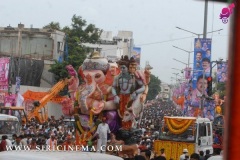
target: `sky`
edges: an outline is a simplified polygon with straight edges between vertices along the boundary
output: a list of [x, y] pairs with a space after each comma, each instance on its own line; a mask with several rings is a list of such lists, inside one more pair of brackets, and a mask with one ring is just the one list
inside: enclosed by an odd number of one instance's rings
[[[5, 27], [9, 25], [16, 28], [19, 23], [24, 24], [26, 28], [30, 28], [31, 24], [35, 28], [41, 28], [51, 22], [59, 22], [61, 27], [67, 26], [71, 26], [71, 19], [74, 14], [83, 18], [89, 23], [95, 24], [97, 27], [106, 31], [111, 31], [116, 34], [119, 31], [133, 31], [134, 43], [136, 47], [141, 47], [141, 66], [144, 67], [147, 60], [153, 68], [152, 73], [158, 77], [162, 82], [171, 83], [171, 77], [175, 77], [173, 73], [180, 73], [180, 71], [171, 68], [183, 69], [185, 65], [172, 59], [174, 58], [185, 63], [188, 63], [188, 53], [184, 52], [173, 47], [173, 45], [188, 51], [193, 51], [193, 42], [196, 35], [177, 29], [176, 26], [198, 34], [203, 34], [204, 14], [204, 0], [67, 0], [42, 0], [38, 1], [28, 0], [12, 0], [10, 1], [4, 1], [0, 3], [0, 13], [1, 15], [0, 26]], [[208, 2], [207, 32], [223, 29], [222, 31], [208, 34], [206, 38], [212, 38], [212, 60], [217, 60], [220, 58], [227, 59], [228, 49], [230, 18], [228, 23], [224, 24], [219, 18], [222, 8], [227, 7], [228, 4], [213, 2]], [[190, 63], [193, 63], [193, 53], [190, 54]]]

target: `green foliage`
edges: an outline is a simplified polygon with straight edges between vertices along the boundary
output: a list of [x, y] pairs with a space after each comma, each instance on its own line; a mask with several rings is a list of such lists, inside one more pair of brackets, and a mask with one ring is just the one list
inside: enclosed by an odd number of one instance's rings
[[151, 73], [150, 79], [151, 77], [150, 81], [149, 86], [148, 84], [149, 89], [147, 97], [147, 100], [150, 100], [155, 99], [155, 98], [161, 90], [160, 86], [161, 82], [160, 79], [152, 74]]
[[65, 66], [69, 63], [66, 61], [62, 62], [64, 63], [60, 63], [57, 61], [55, 61], [55, 64], [51, 65], [51, 69], [48, 71], [54, 73], [55, 75], [55, 80], [59, 81], [60, 80], [65, 78], [68, 77], [68, 73], [66, 69], [65, 70]]
[[226, 83], [220, 82], [218, 84], [217, 82], [215, 89], [214, 87], [214, 92], [212, 93], [218, 92], [221, 99], [223, 99], [223, 98], [226, 94]]
[[87, 25], [87, 22], [80, 16], [73, 15], [72, 19], [72, 23], [70, 27], [68, 26], [63, 27], [63, 29], [60, 28], [60, 24], [57, 22], [52, 22], [45, 26], [43, 27], [46, 28], [53, 29], [57, 29], [64, 32], [68, 37], [67, 39], [69, 56], [67, 62], [66, 60], [62, 63], [56, 62], [55, 64], [51, 65], [51, 69], [48, 71], [55, 74], [55, 81], [59, 81], [59, 80], [68, 77], [67, 70], [65, 69], [66, 65], [71, 64], [77, 71], [80, 65], [81, 66], [86, 57], [86, 53], [90, 53], [90, 49], [82, 46], [79, 44], [84, 43], [95, 43], [99, 41], [100, 35], [102, 31], [99, 29], [94, 26], [96, 25], [91, 24]]
[[61, 28], [59, 22], [52, 22], [47, 25], [42, 28], [44, 29], [50, 29], [57, 30], [61, 30]]

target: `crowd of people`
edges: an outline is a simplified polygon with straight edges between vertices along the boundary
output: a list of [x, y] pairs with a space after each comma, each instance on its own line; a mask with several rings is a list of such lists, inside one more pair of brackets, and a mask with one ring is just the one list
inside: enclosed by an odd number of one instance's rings
[[[36, 146], [40, 146], [42, 147], [46, 145], [53, 145], [58, 144], [58, 145], [71, 142], [74, 142], [75, 136], [75, 129], [73, 125], [66, 124], [63, 120], [65, 120], [64, 119], [63, 115], [60, 119], [56, 120], [53, 115], [52, 117], [48, 119], [48, 121], [43, 123], [43, 124], [38, 123], [35, 119], [31, 119], [31, 121], [29, 121], [21, 127], [20, 135], [14, 134], [12, 136], [12, 142], [7, 138], [10, 138], [5, 135], [2, 136], [2, 141], [0, 147], [0, 151], [2, 151], [6, 150], [4, 143], [5, 145], [7, 141], [7, 146], [15, 146], [13, 147], [20, 146], [29, 146], [31, 150], [32, 149], [36, 149]], [[49, 143], [53, 141], [55, 143]]]
[[[57, 120], [52, 116], [48, 121], [42, 124], [33, 119], [22, 126], [20, 135], [13, 134], [11, 142], [6, 135], [2, 135], [2, 140], [0, 144], [0, 151], [6, 150], [5, 146], [29, 146], [30, 149], [36, 149], [36, 146], [42, 146], [40, 147], [48, 146], [53, 147], [57, 145], [74, 145], [76, 141], [74, 125], [66, 124], [63, 116]], [[153, 147], [153, 142], [158, 139], [159, 133], [161, 129], [161, 124], [164, 116], [182, 116], [182, 112], [176, 109], [176, 107], [172, 101], [162, 101], [158, 99], [151, 101], [150, 105], [144, 108], [143, 113], [139, 120], [139, 126], [143, 132], [141, 140], [138, 144], [138, 155], [135, 156], [134, 159], [139, 160], [162, 160], [166, 159], [165, 157], [164, 148], [160, 150], [160, 155], [154, 152]], [[191, 157], [197, 159], [195, 160], [202, 159], [206, 160], [209, 153], [206, 151], [205, 156], [203, 152], [201, 152], [198, 154], [195, 153], [189, 156], [187, 149], [184, 149], [183, 154], [179, 159], [188, 159]], [[106, 137], [104, 136], [110, 132], [109, 128], [104, 129], [98, 128], [97, 130], [98, 136], [96, 136], [97, 141], [101, 140], [101, 136], [105, 137], [106, 141], [102, 141], [100, 142], [106, 144], [110, 137]], [[101, 130], [107, 130], [102, 136]], [[104, 124], [99, 125], [103, 128]], [[129, 159], [127, 156], [125, 159]]]
[[158, 139], [159, 133], [159, 132], [161, 129], [161, 122], [163, 121], [163, 117], [166, 116], [182, 116], [182, 112], [176, 109], [176, 107], [172, 101], [164, 101], [157, 99], [151, 101], [150, 105], [147, 106], [143, 111], [143, 113], [139, 123], [140, 123], [140, 128], [142, 129], [143, 133], [143, 137], [141, 143], [142, 144], [146, 144], [146, 145], [148, 149], [152, 149], [154, 140], [157, 139]]

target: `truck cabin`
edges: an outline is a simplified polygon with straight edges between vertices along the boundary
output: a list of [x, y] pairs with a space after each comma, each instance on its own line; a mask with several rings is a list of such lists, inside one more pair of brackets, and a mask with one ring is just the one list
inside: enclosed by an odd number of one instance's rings
[[212, 142], [213, 141], [212, 134], [212, 123], [208, 118], [186, 117], [178, 117], [164, 116], [164, 118], [161, 124], [161, 129], [160, 133], [159, 140], [154, 141], [154, 151], [158, 154], [160, 154], [160, 150], [161, 148], [165, 148], [165, 152], [167, 160], [171, 158], [175, 159], [179, 159], [179, 158], [182, 153], [183, 149], [188, 149], [189, 153], [189, 154], [196, 153], [201, 150], [205, 152], [207, 151], [205, 150], [210, 150], [211, 155], [213, 153]]
[[0, 114], [0, 139], [1, 139], [3, 135], [7, 135], [10, 140], [12, 139], [12, 135], [15, 134], [19, 134], [20, 132], [20, 130], [21, 126], [19, 121], [17, 117], [4, 114]]
[[75, 128], [75, 119], [73, 118], [65, 118], [63, 121], [65, 126], [71, 127]]
[[27, 121], [27, 116], [25, 112], [24, 107], [0, 107], [0, 112], [1, 114], [5, 114], [13, 116], [16, 116], [21, 124], [25, 124]]
[[205, 144], [205, 140], [202, 140], [202, 137], [212, 137], [212, 127], [211, 122], [209, 119], [205, 118], [185, 117], [168, 117], [166, 116], [162, 122], [161, 127], [162, 129], [160, 133], [159, 139], [161, 140], [165, 140], [183, 142], [196, 143], [201, 146], [204, 141]]

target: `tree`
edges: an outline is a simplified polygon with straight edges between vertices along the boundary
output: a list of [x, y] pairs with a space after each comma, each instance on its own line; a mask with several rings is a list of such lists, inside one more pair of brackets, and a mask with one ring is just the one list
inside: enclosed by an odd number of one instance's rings
[[50, 22], [49, 24], [43, 27], [43, 29], [50, 29], [57, 30], [61, 30], [59, 22]]
[[[51, 65], [51, 69], [48, 71], [55, 74], [55, 80], [58, 81], [61, 79], [66, 78], [68, 75], [66, 69], [65, 70], [66, 65], [71, 64], [77, 71], [79, 67], [82, 64], [86, 57], [86, 53], [90, 52], [90, 49], [80, 45], [82, 43], [87, 43], [85, 42], [91, 43], [95, 43], [99, 41], [100, 35], [102, 31], [102, 30], [99, 29], [94, 26], [96, 25], [91, 24], [87, 25], [87, 22], [80, 16], [73, 15], [71, 27], [67, 26], [63, 27], [63, 29], [59, 29], [64, 32], [67, 36], [68, 34], [67, 44], [68, 42], [68, 49], [69, 55], [68, 60], [66, 60], [62, 63], [56, 62], [55, 64]], [[45, 26], [45, 28], [60, 28], [60, 26], [58, 22], [52, 22]]]
[[149, 89], [147, 97], [147, 100], [150, 100], [155, 99], [155, 98], [159, 93], [161, 90], [160, 86], [161, 82], [158, 78], [159, 77], [157, 77], [152, 74], [151, 73], [150, 79], [151, 77], [150, 81], [149, 86], [148, 85]]
[[220, 98], [223, 99], [223, 98], [226, 94], [226, 83], [220, 82], [216, 84], [216, 86], [215, 91], [219, 93]]

